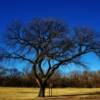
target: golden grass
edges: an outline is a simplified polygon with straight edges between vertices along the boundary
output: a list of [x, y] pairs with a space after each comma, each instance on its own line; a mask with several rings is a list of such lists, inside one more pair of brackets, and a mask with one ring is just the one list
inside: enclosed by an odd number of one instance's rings
[[[36, 100], [41, 98], [37, 98], [39, 90], [38, 88], [16, 88], [4, 87], [0, 87], [0, 100]], [[100, 93], [100, 88], [54, 88], [52, 91], [53, 97], [57, 98], [58, 95], [58, 98], [63, 96], [64, 97], [74, 96], [85, 97], [89, 95], [87, 94], [92, 94], [96, 93], [94, 94], [98, 93], [96, 94]], [[49, 89], [46, 89], [46, 96], [50, 96], [49, 95]], [[46, 97], [49, 99], [44, 98], [46, 99], [41, 99], [43, 100], [53, 100], [53, 98], [51, 99], [48, 98], [50, 97]], [[64, 100], [66, 99], [62, 99], [60, 100]]]

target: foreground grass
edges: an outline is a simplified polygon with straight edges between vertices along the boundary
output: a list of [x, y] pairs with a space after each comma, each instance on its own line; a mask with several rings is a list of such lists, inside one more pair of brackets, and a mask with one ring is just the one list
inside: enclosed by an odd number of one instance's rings
[[39, 90], [38, 88], [14, 88], [4, 87], [0, 87], [0, 100], [56, 100], [54, 99], [59, 100], [67, 100], [65, 99], [70, 100], [77, 100], [79, 99], [84, 100], [88, 99], [86, 100], [100, 100], [100, 88], [54, 88], [52, 91], [53, 97], [48, 97], [49, 96], [49, 89], [46, 89], [46, 96], [48, 96], [44, 98], [39, 98], [37, 97]]

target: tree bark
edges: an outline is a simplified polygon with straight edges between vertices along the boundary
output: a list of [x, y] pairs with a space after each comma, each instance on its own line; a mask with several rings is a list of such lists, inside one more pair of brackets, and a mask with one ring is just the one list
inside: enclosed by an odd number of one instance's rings
[[41, 86], [40, 84], [40, 88], [39, 95], [37, 96], [41, 97], [45, 97], [45, 85], [44, 82]]

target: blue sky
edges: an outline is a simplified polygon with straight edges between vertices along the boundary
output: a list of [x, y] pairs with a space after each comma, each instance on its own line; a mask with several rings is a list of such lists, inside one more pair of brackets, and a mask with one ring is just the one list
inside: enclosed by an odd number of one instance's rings
[[[72, 28], [76, 26], [88, 26], [93, 28], [97, 31], [99, 32], [100, 30], [100, 0], [0, 0], [0, 37], [1, 37], [6, 28], [6, 27], [11, 21], [15, 19], [19, 19], [23, 21], [23, 22], [27, 22], [31, 20], [32, 18], [39, 17], [45, 18], [46, 17], [52, 17], [63, 20], [66, 23]], [[90, 64], [88, 65], [92, 66], [91, 69], [95, 70], [100, 69], [100, 62], [98, 58], [93, 54], [85, 58]]]
[[0, 0], [0, 31], [4, 31], [3, 30], [8, 23], [9, 22], [14, 19], [20, 19], [27, 22], [28, 21], [32, 19], [34, 17], [54, 17], [63, 20], [71, 26], [81, 25], [85, 26], [84, 25], [90, 26], [99, 31], [100, 15], [100, 0]]

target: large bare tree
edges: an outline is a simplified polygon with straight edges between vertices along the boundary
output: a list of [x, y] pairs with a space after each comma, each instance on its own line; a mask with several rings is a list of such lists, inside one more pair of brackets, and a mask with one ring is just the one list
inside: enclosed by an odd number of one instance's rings
[[68, 27], [64, 23], [60, 21], [55, 19], [48, 18], [46, 19], [35, 19], [33, 20], [29, 23], [25, 25], [22, 24], [17, 21], [11, 24], [8, 28], [5, 36], [6, 40], [7, 47], [6, 50], [1, 50], [0, 53], [0, 58], [8, 58], [21, 60], [26, 61], [30, 63], [32, 67], [32, 70], [36, 78], [36, 80], [40, 88], [39, 95], [39, 96], [44, 97], [45, 95], [45, 90], [46, 84], [49, 79], [60, 66], [65, 65], [72, 63], [79, 64], [83, 66], [85, 65], [80, 59], [81, 56], [90, 52], [95, 52], [98, 56], [100, 52], [100, 43], [99, 39], [95, 37], [95, 32], [88, 28], [84, 27], [76, 28], [70, 31]]

